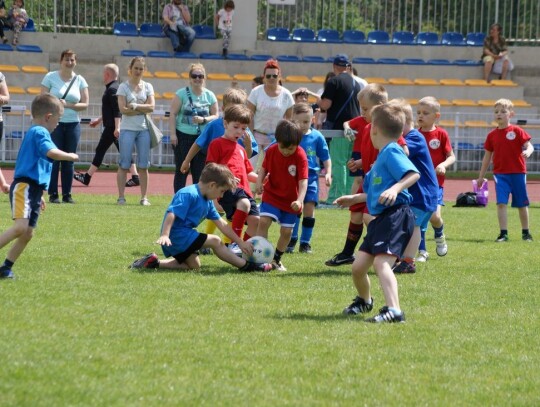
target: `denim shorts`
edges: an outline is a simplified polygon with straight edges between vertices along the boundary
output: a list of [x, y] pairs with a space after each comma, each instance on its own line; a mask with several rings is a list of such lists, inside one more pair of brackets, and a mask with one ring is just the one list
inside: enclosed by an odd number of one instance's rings
[[134, 146], [135, 146], [137, 154], [137, 159], [136, 164], [138, 168], [147, 169], [150, 164], [150, 135], [148, 130], [140, 130], [136, 131], [130, 130], [120, 130], [119, 142], [120, 156], [119, 165], [123, 170], [127, 170], [131, 167], [133, 150]]

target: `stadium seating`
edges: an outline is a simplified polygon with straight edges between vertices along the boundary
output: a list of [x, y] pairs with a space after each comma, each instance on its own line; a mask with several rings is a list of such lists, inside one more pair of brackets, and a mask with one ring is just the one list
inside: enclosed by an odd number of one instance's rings
[[23, 65], [21, 69], [23, 72], [33, 74], [45, 74], [49, 72], [47, 68], [45, 66]]
[[368, 33], [367, 41], [368, 43], [377, 44], [390, 44], [390, 38], [389, 34], [385, 31], [380, 30], [376, 30]]
[[0, 72], [19, 72], [20, 70], [18, 66], [14, 65], [0, 64]]
[[407, 78], [389, 78], [388, 81], [389, 84], [396, 85], [406, 86], [410, 85], [414, 85], [414, 83], [411, 79]]
[[159, 79], [180, 79], [180, 77], [176, 72], [172, 71], [155, 71], [154, 74], [155, 77]]
[[439, 38], [437, 33], [433, 32], [421, 32], [417, 34], [416, 38], [416, 42], [417, 44], [426, 45], [439, 45], [440, 43]]
[[473, 60], [461, 59], [457, 59], [452, 62], [452, 63], [456, 65], [469, 66], [479, 66], [483, 65], [481, 61], [479, 60]]
[[491, 84], [486, 81], [482, 79], [467, 79], [464, 81], [466, 85], [471, 86], [480, 86], [487, 87], [492, 86]]
[[461, 46], [466, 45], [464, 38], [462, 34], [457, 32], [445, 32], [444, 34], [443, 32], [441, 43], [444, 45], [457, 46]]
[[453, 99], [452, 101], [452, 105], [462, 107], [467, 107], [478, 106], [477, 102], [473, 101], [475, 100], [467, 99]]
[[140, 35], [143, 37], [165, 37], [165, 35], [163, 31], [163, 27], [159, 24], [155, 23], [143, 23], [140, 27]]
[[13, 47], [9, 44], [0, 44], [0, 51], [13, 51]]
[[376, 63], [383, 64], [400, 64], [401, 62], [399, 59], [395, 58], [381, 58], [377, 59]]
[[119, 36], [130, 36], [134, 37], [138, 36], [138, 31], [137, 27], [134, 23], [128, 22], [116, 22], [113, 26], [113, 34]]
[[366, 40], [364, 32], [357, 30], [346, 30], [343, 32], [343, 36], [342, 38], [344, 43], [362, 44], [366, 42]]
[[255, 75], [253, 74], [235, 74], [233, 78], [236, 80], [241, 81], [252, 81]]
[[233, 79], [229, 74], [225, 73], [207, 73], [207, 78], [210, 80], [214, 80], [229, 81]]
[[450, 86], [464, 86], [465, 84], [464, 82], [459, 79], [451, 78], [447, 78], [449, 79], [440, 79], [439, 81], [441, 85]]
[[121, 56], [132, 57], [138, 57], [136, 56], [144, 57], [145, 55], [145, 53], [143, 51], [139, 50], [122, 50], [121, 52]]
[[441, 84], [438, 81], [438, 80], [431, 78], [418, 78], [414, 79], [414, 85], [429, 86], [436, 86]]
[[353, 58], [352, 63], [355, 64], [374, 64], [376, 63], [375, 59], [367, 57], [355, 57], [357, 58]]
[[33, 19], [29, 18], [27, 23], [25, 27], [21, 30], [23, 31], [32, 32], [36, 32], [35, 24]]
[[318, 76], [314, 76], [311, 78], [312, 82], [316, 83], [323, 84], [326, 78], [327, 77], [323, 76], [317, 75]]
[[451, 65], [451, 63], [449, 60], [445, 59], [428, 59], [427, 62], [427, 64], [432, 65]]
[[406, 58], [402, 60], [403, 65], [404, 64], [413, 65], [423, 65], [428, 64], [423, 59], [417, 58]]
[[25, 89], [19, 86], [12, 86], [8, 85], [8, 90], [10, 94], [26, 94], [26, 93]]
[[364, 79], [369, 83], [387, 84], [388, 84], [388, 81], [385, 79], [381, 77], [365, 77]]
[[338, 43], [343, 42], [341, 41], [339, 32], [337, 30], [329, 29], [322, 29], [318, 31], [317, 36], [317, 41], [321, 42], [334, 43]]
[[414, 35], [412, 32], [404, 31], [398, 31], [393, 33], [392, 38], [392, 43], [396, 44], [400, 44], [411, 45], [415, 43], [414, 40]]
[[309, 83], [313, 81], [308, 77], [304, 75], [289, 75], [285, 77], [285, 81], [288, 82], [294, 82]]
[[223, 59], [223, 58], [222, 54], [218, 53], [207, 52], [203, 53], [202, 53], [198, 56], [202, 59]]
[[196, 54], [192, 52], [175, 52], [174, 55], [175, 58], [186, 59], [197, 59], [199, 56]]
[[303, 56], [302, 59], [303, 63], [304, 62], [323, 63], [327, 61], [323, 58], [325, 57], [317, 56]]
[[249, 60], [250, 58], [246, 55], [244, 54], [232, 53], [227, 55], [227, 59], [232, 60]]
[[250, 56], [251, 61], [252, 60], [259, 61], [266, 61], [273, 58], [272, 55], [266, 54], [254, 54]]
[[19, 44], [16, 48], [18, 52], [26, 52], [41, 53], [43, 52], [41, 48], [39, 46], [35, 45], [23, 45]]
[[486, 34], [482, 32], [473, 32], [467, 34], [465, 40], [467, 45], [474, 46], [483, 46], [484, 39]]
[[291, 41], [289, 30], [287, 28], [279, 27], [268, 28], [266, 38], [270, 41]]
[[31, 95], [39, 95], [41, 92], [41, 87], [37, 86], [31, 86], [33, 87], [28, 87], [26, 90], [27, 93]]
[[193, 25], [192, 27], [196, 33], [195, 38], [200, 39], [216, 39], [216, 35], [215, 35], [213, 27], [206, 25], [202, 25], [198, 24], [200, 25]]
[[481, 99], [477, 101], [478, 105], [484, 107], [493, 107], [495, 103], [495, 100], [491, 99]]
[[293, 41], [306, 42], [315, 42], [316, 40], [315, 34], [314, 30], [310, 29], [303, 28], [293, 29], [292, 37]]
[[173, 58], [173, 54], [167, 51], [149, 51], [147, 54], [148, 57], [159, 58]]
[[301, 61], [299, 57], [295, 55], [279, 55], [275, 58], [280, 62], [299, 62]]
[[490, 82], [493, 86], [508, 87], [514, 87], [518, 86], [518, 84], [510, 80], [507, 80], [495, 79]]

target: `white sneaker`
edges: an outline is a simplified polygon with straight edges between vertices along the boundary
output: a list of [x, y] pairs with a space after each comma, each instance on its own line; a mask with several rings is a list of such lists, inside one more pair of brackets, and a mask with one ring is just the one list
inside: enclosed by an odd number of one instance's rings
[[277, 262], [276, 260], [272, 260], [272, 262], [271, 264], [274, 270], [280, 271], [284, 272], [287, 271], [286, 267], [283, 265], [281, 261]]
[[242, 251], [240, 247], [235, 243], [233, 243], [228, 246], [230, 247], [228, 247], [231, 252], [237, 256], [240, 257], [242, 256]]
[[445, 237], [443, 234], [443, 236], [436, 238], [435, 237], [436, 247], [436, 252], [438, 256], [444, 256], [447, 254], [448, 250], [448, 246], [447, 246]]
[[416, 262], [422, 262], [422, 263], [427, 261], [429, 257], [429, 253], [428, 252], [424, 250], [420, 250], [418, 253], [417, 257], [415, 259]]
[[148, 200], [147, 198], [142, 198], [140, 201], [140, 205], [145, 206], [150, 206], [151, 204]]

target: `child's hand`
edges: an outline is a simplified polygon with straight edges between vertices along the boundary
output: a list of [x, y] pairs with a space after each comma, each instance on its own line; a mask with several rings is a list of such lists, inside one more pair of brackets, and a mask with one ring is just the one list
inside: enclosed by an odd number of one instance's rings
[[79, 160], [79, 156], [75, 153], [68, 153], [69, 158], [70, 156], [71, 161], [77, 161]]
[[244, 146], [249, 145], [251, 145], [251, 138], [247, 131], [243, 133], [242, 139]]
[[257, 183], [255, 187], [255, 190], [257, 194], [261, 195], [263, 192], [263, 188], [262, 184]]
[[526, 158], [529, 158], [531, 156], [532, 152], [533, 151], [523, 150], [521, 155]]
[[379, 203], [386, 206], [390, 206], [394, 204], [397, 198], [397, 194], [395, 190], [392, 188], [390, 188], [382, 192], [378, 200]]
[[41, 198], [40, 207], [41, 211], [45, 211], [46, 207], [46, 203], [43, 197]]
[[436, 167], [435, 171], [437, 175], [444, 175], [446, 172], [446, 167], [444, 165], [440, 164]]
[[242, 241], [242, 242], [238, 244], [239, 248], [243, 251], [242, 252], [248, 256], [251, 256], [253, 253], [253, 248], [254, 250], [252, 243], [247, 241]]
[[361, 165], [362, 163], [361, 159], [359, 160], [355, 160], [351, 158], [347, 163], [347, 166], [349, 170], [353, 172], [357, 171], [361, 169]]
[[357, 131], [354, 130], [350, 128], [346, 128], [345, 130], [344, 128], [344, 136], [351, 142], [355, 141]]
[[477, 187], [480, 189], [482, 186], [484, 182], [484, 178], [480, 178], [476, 180], [477, 184]]
[[296, 200], [297, 201], [293, 201], [290, 206], [291, 208], [292, 209], [297, 212], [301, 211], [302, 207], [302, 203], [300, 201]]
[[325, 183], [327, 187], [330, 187], [332, 183], [332, 179], [331, 174], [327, 174], [329, 173], [325, 174]]
[[5, 194], [9, 193], [10, 189], [10, 184], [6, 183], [3, 183], [1, 186], [2, 192], [7, 193]]
[[333, 203], [334, 204], [338, 206], [340, 208], [346, 208], [351, 206], [356, 203], [354, 200], [354, 195], [345, 195], [336, 199]]
[[171, 246], [172, 244], [170, 240], [169, 236], [165, 235], [161, 235], [156, 242], [157, 244], [167, 246]]
[[190, 164], [190, 163], [184, 160], [181, 165], [180, 172], [184, 174], [187, 174], [189, 172]]

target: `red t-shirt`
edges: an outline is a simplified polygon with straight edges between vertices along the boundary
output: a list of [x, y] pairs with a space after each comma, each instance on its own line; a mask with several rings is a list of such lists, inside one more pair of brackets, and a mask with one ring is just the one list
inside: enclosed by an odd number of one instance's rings
[[[448, 133], [442, 127], [437, 127], [432, 131], [423, 131], [419, 129], [420, 133], [425, 137], [427, 144], [429, 148], [429, 152], [435, 168], [441, 163], [444, 162], [452, 150], [450, 139]], [[441, 174], [437, 174], [437, 178], [439, 186], [444, 186], [445, 175]]]
[[[370, 134], [371, 128], [371, 123], [367, 123], [367, 124], [364, 128], [361, 138], [361, 147], [360, 151], [362, 159], [362, 169], [366, 175], [370, 171], [372, 166], [376, 159], [379, 151], [374, 147], [372, 143]], [[406, 142], [402, 134], [396, 142], [402, 147], [406, 145]]]
[[484, 145], [485, 149], [493, 153], [493, 173], [497, 174], [526, 173], [526, 164], [525, 159], [522, 155], [523, 149], [523, 145], [531, 139], [530, 135], [519, 126], [510, 125], [504, 129], [494, 129], [488, 135]]
[[363, 116], [359, 116], [349, 121], [349, 127], [357, 132], [355, 138], [352, 149], [353, 152], [361, 153], [361, 148], [363, 132], [364, 128], [368, 125], [368, 123]]
[[300, 180], [308, 178], [308, 163], [305, 151], [299, 146], [292, 155], [285, 157], [279, 150], [277, 143], [272, 145], [266, 150], [263, 162], [262, 167], [267, 173], [267, 178], [263, 188], [262, 201], [289, 213], [302, 213], [293, 211], [290, 206], [292, 202], [298, 199], [298, 184]]
[[244, 148], [235, 141], [232, 141], [223, 137], [219, 137], [211, 142], [208, 148], [206, 161], [207, 163], [211, 162], [226, 165], [231, 171], [235, 177], [239, 179], [238, 186], [239, 187], [245, 190], [248, 195], [252, 196], [252, 195], [247, 174], [253, 171], [252, 165], [248, 158], [247, 154]]

